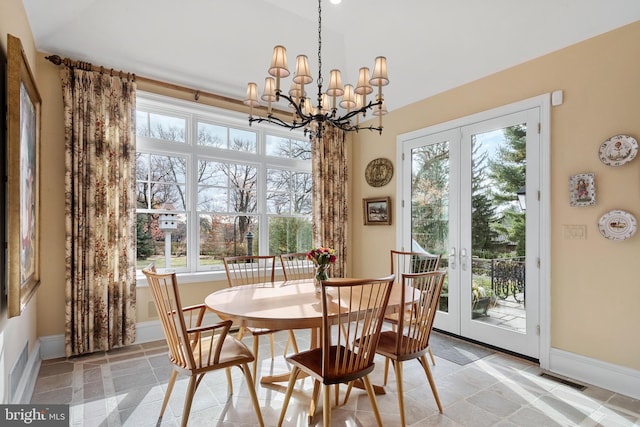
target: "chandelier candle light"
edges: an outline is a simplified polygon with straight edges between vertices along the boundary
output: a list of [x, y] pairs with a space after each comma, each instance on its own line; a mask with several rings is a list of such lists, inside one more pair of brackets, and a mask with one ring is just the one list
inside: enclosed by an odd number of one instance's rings
[[[280, 85], [281, 79], [289, 76], [290, 72], [287, 65], [286, 48], [280, 45], [275, 46], [271, 64], [268, 72], [271, 77], [265, 78], [265, 86], [261, 99], [267, 103], [267, 115], [254, 117], [253, 108], [259, 106], [257, 84], [253, 82], [248, 83], [246, 98], [242, 101], [250, 107], [249, 124], [266, 121], [292, 130], [304, 128], [304, 134], [321, 139], [325, 124], [345, 131], [357, 131], [365, 129], [382, 133], [382, 115], [387, 113], [381, 88], [389, 83], [386, 58], [382, 56], [376, 57], [372, 77], [368, 67], [360, 67], [358, 83], [355, 89], [349, 84], [342, 86], [340, 70], [334, 69], [330, 71], [329, 87], [324, 94], [322, 90], [323, 85], [321, 51], [321, 0], [318, 0], [318, 51], [317, 106], [313, 107], [310, 99], [306, 96], [305, 85], [312, 82], [307, 55], [298, 55], [296, 61], [296, 70], [288, 95], [282, 92]], [[272, 103], [279, 102], [282, 97], [293, 111], [292, 121], [286, 121], [272, 113]], [[364, 118], [370, 109], [374, 116], [379, 116], [378, 126], [359, 126], [360, 114]], [[379, 89], [375, 100], [367, 102], [367, 95], [372, 93], [374, 85]], [[345, 111], [338, 113], [338, 106]], [[338, 104], [337, 97], [342, 97]]]
[[332, 248], [321, 247], [312, 249], [307, 253], [306, 258], [314, 263], [315, 267], [315, 289], [316, 293], [320, 293], [321, 286], [321, 282], [328, 279], [328, 270], [331, 264], [335, 262], [337, 258], [335, 254], [335, 250]]

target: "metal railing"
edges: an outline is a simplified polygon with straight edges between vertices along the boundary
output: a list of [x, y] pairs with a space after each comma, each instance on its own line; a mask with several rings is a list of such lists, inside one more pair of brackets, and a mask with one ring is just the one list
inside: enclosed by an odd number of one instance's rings
[[506, 299], [510, 294], [518, 303], [526, 301], [526, 280], [525, 257], [515, 257], [513, 258], [503, 258], [491, 259], [491, 269], [490, 273], [491, 281], [491, 289], [496, 296], [501, 299]]

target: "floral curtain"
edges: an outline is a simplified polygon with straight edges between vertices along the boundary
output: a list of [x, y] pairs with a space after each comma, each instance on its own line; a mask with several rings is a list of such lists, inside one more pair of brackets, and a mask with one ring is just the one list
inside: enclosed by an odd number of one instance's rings
[[65, 148], [66, 280], [65, 352], [67, 356], [83, 354], [130, 344], [135, 340], [135, 267], [136, 257], [135, 244], [135, 82], [125, 77], [63, 66], [61, 73], [64, 107]]
[[331, 269], [330, 276], [335, 277], [345, 277], [348, 256], [347, 249], [347, 220], [348, 216], [347, 199], [347, 159], [345, 143], [345, 135], [343, 131], [327, 126], [324, 130], [322, 139], [313, 139], [312, 150], [312, 173], [313, 177], [312, 202], [313, 241], [315, 246], [333, 247], [336, 251], [337, 259]]

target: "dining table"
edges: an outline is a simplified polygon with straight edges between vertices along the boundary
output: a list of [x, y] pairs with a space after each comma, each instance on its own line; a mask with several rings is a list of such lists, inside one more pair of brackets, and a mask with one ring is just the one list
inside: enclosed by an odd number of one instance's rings
[[[208, 295], [205, 299], [205, 306], [224, 320], [232, 320], [235, 326], [262, 328], [277, 330], [302, 329], [309, 329], [311, 333], [311, 346], [316, 347], [320, 345], [320, 331], [323, 317], [321, 295], [316, 289], [314, 279], [303, 279], [301, 280], [278, 281], [231, 287], [216, 291]], [[402, 300], [401, 283], [395, 282], [392, 288], [387, 307], [387, 311], [391, 312], [398, 311]], [[289, 380], [289, 373], [278, 375], [263, 376], [260, 381], [262, 385]], [[384, 388], [380, 386], [374, 386], [376, 393], [384, 393]]]

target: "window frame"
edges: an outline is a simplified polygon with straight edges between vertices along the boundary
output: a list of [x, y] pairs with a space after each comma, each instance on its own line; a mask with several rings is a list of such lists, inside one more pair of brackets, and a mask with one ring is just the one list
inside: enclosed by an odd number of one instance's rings
[[[254, 165], [257, 169], [257, 212], [249, 214], [258, 216], [258, 254], [269, 254], [269, 219], [275, 217], [310, 217], [311, 215], [299, 215], [290, 213], [279, 215], [267, 212], [267, 169], [273, 168], [312, 174], [312, 160], [303, 160], [277, 156], [266, 155], [266, 145], [267, 135], [303, 141], [309, 140], [301, 131], [287, 131], [272, 125], [255, 124], [249, 125], [246, 114], [221, 108], [142, 91], [137, 91], [136, 110], [176, 117], [185, 118], [185, 142], [175, 142], [148, 137], [136, 136], [136, 153], [147, 153], [171, 156], [184, 156], [187, 162], [186, 181], [186, 202], [185, 211], [187, 226], [187, 269], [175, 269], [182, 283], [193, 283], [226, 279], [224, 269], [209, 269], [198, 267], [199, 248], [200, 244], [199, 215], [204, 212], [198, 210], [197, 201], [198, 184], [193, 174], [197, 169], [198, 161], [205, 160]], [[222, 126], [256, 133], [256, 152], [253, 153], [196, 144], [198, 122]], [[146, 286], [146, 280], [140, 270], [137, 270], [137, 283]], [[136, 214], [148, 212], [159, 213], [159, 210], [139, 209], [136, 205]], [[219, 215], [236, 214], [221, 211]]]

